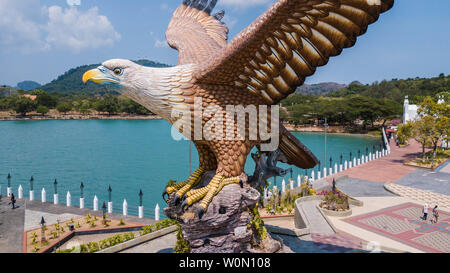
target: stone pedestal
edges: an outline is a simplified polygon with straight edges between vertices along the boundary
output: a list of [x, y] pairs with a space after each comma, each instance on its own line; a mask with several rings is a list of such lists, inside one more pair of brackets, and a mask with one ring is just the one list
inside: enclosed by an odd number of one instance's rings
[[[235, 184], [224, 187], [220, 193], [214, 197], [212, 202], [209, 206], [207, 211], [200, 220], [197, 212], [199, 203], [195, 204], [184, 212], [181, 211], [181, 205], [175, 206], [173, 202], [173, 193], [167, 201], [168, 207], [164, 209], [164, 213], [170, 218], [177, 219], [182, 228], [184, 237], [189, 242], [191, 249], [191, 253], [273, 253], [281, 250], [281, 243], [273, 239], [268, 232], [264, 239], [261, 239], [258, 231], [252, 225], [252, 221], [255, 217], [253, 211], [260, 199], [260, 193], [248, 183], [247, 175], [241, 174], [241, 180], [243, 181], [242, 185]], [[202, 180], [196, 188], [202, 187], [207, 185], [214, 175], [214, 172], [208, 172], [203, 176]]]

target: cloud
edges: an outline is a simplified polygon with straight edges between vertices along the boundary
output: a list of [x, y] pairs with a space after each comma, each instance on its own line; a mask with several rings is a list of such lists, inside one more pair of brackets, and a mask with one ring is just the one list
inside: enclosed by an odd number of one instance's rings
[[104, 46], [112, 46], [114, 42], [120, 40], [121, 36], [115, 30], [111, 23], [106, 16], [99, 15], [97, 6], [86, 11], [80, 11], [74, 7], [63, 9], [58, 6], [50, 6], [48, 10], [49, 21], [45, 27], [48, 34], [46, 38], [47, 42], [58, 47], [67, 47], [76, 52], [79, 52], [85, 49], [95, 49]]
[[156, 39], [155, 42], [154, 47], [157, 48], [168, 48], [169, 46], [166, 40], [164, 40]]
[[67, 49], [73, 52], [79, 52], [83, 50], [102, 47], [103, 46], [112, 46], [116, 41], [120, 40], [120, 35], [115, 30], [113, 26], [106, 16], [100, 15], [97, 7], [84, 11], [80, 9], [75, 5], [82, 2], [79, 0], [67, 0], [67, 3], [74, 4], [67, 8], [63, 8], [59, 6], [53, 6], [49, 7], [41, 5], [39, 0], [18, 1], [16, 0], [0, 0], [0, 51], [28, 53], [39, 51], [49, 50], [54, 47]]
[[81, 0], [66, 0], [67, 4], [70, 6], [80, 6], [81, 4]]

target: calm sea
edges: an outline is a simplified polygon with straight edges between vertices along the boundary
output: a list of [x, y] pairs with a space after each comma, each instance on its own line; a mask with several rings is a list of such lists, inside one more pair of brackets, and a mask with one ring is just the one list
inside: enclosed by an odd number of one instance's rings
[[[98, 196], [100, 204], [108, 199], [107, 186], [111, 185], [114, 208], [117, 213], [121, 211], [123, 200], [126, 199], [130, 207], [129, 214], [136, 214], [139, 201], [138, 192], [142, 189], [146, 216], [152, 216], [154, 207], [158, 203], [162, 210], [166, 205], [160, 196], [169, 178], [180, 181], [189, 175], [189, 145], [187, 141], [176, 141], [171, 138], [171, 126], [167, 121], [153, 120], [134, 121], [130, 120], [75, 120], [71, 121], [22, 121], [0, 122], [0, 182], [2, 194], [6, 194], [7, 174], [11, 173], [12, 177], [11, 184], [16, 195], [20, 184], [24, 189], [24, 196], [28, 198], [28, 192], [30, 188], [29, 177], [34, 176], [35, 199], [40, 200], [42, 187], [46, 188], [48, 202], [53, 200], [53, 182], [57, 178], [60, 203], [65, 203], [65, 196], [70, 190], [73, 205], [78, 205], [80, 194], [80, 182], [84, 183], [86, 207], [92, 207], [94, 194]], [[367, 146], [371, 152], [374, 144], [378, 148], [380, 143], [377, 138], [345, 135], [327, 135], [327, 162], [331, 156], [337, 163], [342, 152], [345, 160], [349, 158], [349, 152], [356, 156], [359, 148], [364, 153]], [[321, 160], [323, 169], [324, 151], [324, 135], [317, 133], [294, 133]], [[247, 173], [252, 174], [254, 167], [253, 160], [249, 157], [246, 167]], [[194, 168], [198, 166], [198, 158], [193, 145], [192, 162]], [[294, 167], [293, 175], [305, 174], [305, 171]], [[280, 177], [277, 183], [281, 184]]]

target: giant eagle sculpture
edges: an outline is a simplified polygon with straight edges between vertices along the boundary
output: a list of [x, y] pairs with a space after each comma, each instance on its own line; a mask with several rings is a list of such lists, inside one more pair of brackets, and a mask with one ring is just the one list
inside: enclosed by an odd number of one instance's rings
[[[193, 141], [198, 151], [200, 166], [187, 180], [166, 188], [165, 193], [174, 195], [175, 204], [183, 201], [183, 206], [189, 206], [200, 201], [198, 212], [200, 217], [205, 213], [212, 199], [224, 186], [239, 182], [248, 155], [254, 147], [264, 142], [262, 138], [250, 139], [247, 123], [245, 137], [238, 139], [209, 139], [206, 135], [201, 139], [194, 139], [194, 119], [183, 119], [173, 114], [175, 109], [191, 117], [197, 116], [194, 110], [195, 98], [201, 98], [202, 107], [217, 106], [224, 108], [228, 105], [275, 105], [295, 91], [317, 68], [326, 64], [331, 57], [339, 55], [343, 49], [351, 47], [356, 43], [357, 37], [365, 33], [369, 25], [377, 21], [379, 15], [392, 7], [394, 0], [279, 0], [249, 26], [228, 42], [228, 27], [221, 21], [225, 11], [210, 15], [218, 0], [185, 0], [174, 13], [166, 33], [167, 43], [179, 52], [178, 65], [170, 68], [154, 68], [144, 67], [128, 60], [114, 59], [105, 62], [99, 67], [83, 74], [83, 82], [91, 81], [103, 84], [109, 83], [118, 85], [120, 92], [173, 124], [179, 122], [182, 126], [178, 126], [180, 132]], [[306, 169], [314, 167], [318, 162], [312, 153], [285, 129], [280, 124], [279, 147], [288, 163]], [[216, 171], [215, 176], [205, 188], [195, 188], [206, 171]], [[204, 112], [200, 119], [203, 126], [207, 126], [213, 114]], [[231, 129], [213, 126], [210, 131]], [[239, 128], [235, 126], [232, 130], [236, 135]]]

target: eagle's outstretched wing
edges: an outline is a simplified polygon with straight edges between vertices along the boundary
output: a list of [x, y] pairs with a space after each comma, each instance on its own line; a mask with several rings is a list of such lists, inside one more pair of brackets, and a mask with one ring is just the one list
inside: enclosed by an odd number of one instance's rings
[[354, 45], [358, 36], [365, 33], [369, 24], [374, 23], [378, 18], [380, 14], [388, 10], [393, 6], [394, 0], [279, 0], [266, 12], [233, 39], [215, 60], [211, 60], [194, 74], [199, 83], [208, 83], [230, 85], [245, 89], [252, 93], [261, 97], [270, 105], [278, 102], [296, 90], [304, 81], [306, 77], [312, 75], [317, 67], [325, 65], [332, 56], [339, 55], [343, 49]]
[[166, 38], [169, 45], [173, 48], [179, 51], [178, 65], [189, 64], [198, 64], [207, 62], [213, 57], [220, 53], [227, 44], [228, 34], [228, 28], [221, 20], [225, 14], [222, 10], [214, 15], [210, 14], [218, 0], [184, 0], [183, 2], [174, 13], [171, 21], [166, 32]]

